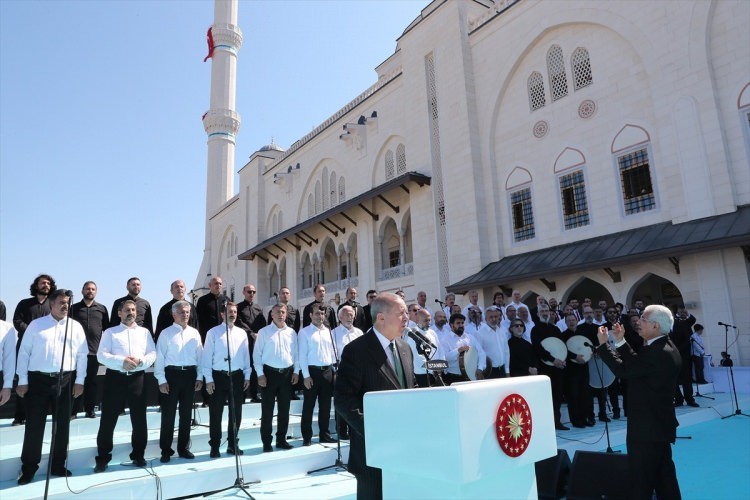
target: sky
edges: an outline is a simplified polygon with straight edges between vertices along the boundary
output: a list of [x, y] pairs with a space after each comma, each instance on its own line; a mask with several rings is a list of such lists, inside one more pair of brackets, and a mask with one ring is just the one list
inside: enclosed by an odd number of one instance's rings
[[[171, 298], [169, 284], [179, 277], [192, 289], [202, 259], [205, 229], [206, 137], [200, 118], [209, 109], [211, 60], [202, 62], [207, 53], [206, 31], [213, 22], [213, 0], [92, 0], [74, 1], [0, 0], [0, 298], [6, 305], [10, 321], [18, 301], [29, 296], [29, 286], [39, 273], [52, 274], [60, 288], [72, 289], [78, 302], [84, 281], [95, 280], [99, 289], [97, 300], [110, 308], [115, 299], [126, 294], [126, 280], [137, 275], [144, 285], [141, 295], [157, 309]], [[239, 24], [244, 36], [237, 67], [237, 109], [243, 120], [236, 142], [236, 170], [242, 167], [253, 153], [272, 141], [286, 149], [378, 80], [374, 68], [395, 52], [397, 38], [427, 4], [428, 0], [253, 1], [239, 1]]]

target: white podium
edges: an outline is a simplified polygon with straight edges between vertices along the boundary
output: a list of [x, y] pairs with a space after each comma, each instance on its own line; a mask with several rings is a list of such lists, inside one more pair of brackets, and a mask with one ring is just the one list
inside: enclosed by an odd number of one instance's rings
[[[550, 382], [546, 376], [529, 376], [455, 384], [451, 386], [397, 391], [369, 392], [364, 398], [367, 465], [383, 469], [383, 498], [478, 498], [537, 499], [535, 462], [555, 455], [557, 451]], [[499, 437], [496, 423], [499, 415], [502, 431]]]

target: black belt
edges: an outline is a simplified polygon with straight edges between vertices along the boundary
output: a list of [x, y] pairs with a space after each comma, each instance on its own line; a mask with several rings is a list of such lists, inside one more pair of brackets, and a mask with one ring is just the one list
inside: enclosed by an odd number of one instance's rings
[[107, 371], [108, 373], [112, 373], [124, 376], [130, 376], [137, 375], [145, 373], [143, 370], [133, 371], [124, 371], [113, 369], [108, 368]]
[[169, 366], [165, 366], [165, 370], [183, 371], [192, 370], [196, 370], [198, 366], [194, 365], [187, 365], [183, 366], [177, 365], [167, 365]]
[[211, 370], [215, 373], [217, 373], [229, 376], [235, 374], [239, 372], [242, 372], [242, 369], [238, 369], [230, 372], [227, 370]]
[[[60, 376], [60, 372], [48, 372], [34, 371], [30, 371], [29, 374], [31, 374], [52, 378], [57, 378]], [[69, 371], [67, 372], [63, 372], [63, 377], [72, 373], [73, 373], [73, 371]]]
[[309, 365], [308, 368], [313, 368], [318, 369], [324, 371], [330, 369], [332, 365], [319, 366], [315, 365]]
[[268, 370], [273, 371], [279, 373], [285, 373], [289, 371], [293, 370], [293, 365], [285, 368], [277, 368], [269, 366], [270, 365], [263, 365], [264, 371]]

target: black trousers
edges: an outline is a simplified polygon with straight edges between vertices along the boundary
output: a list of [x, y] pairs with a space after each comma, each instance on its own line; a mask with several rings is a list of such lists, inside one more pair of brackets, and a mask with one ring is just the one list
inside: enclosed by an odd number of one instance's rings
[[671, 444], [667, 442], [643, 442], [627, 440], [627, 455], [629, 470], [630, 494], [629, 498], [635, 500], [651, 500], [655, 491], [658, 500], [679, 500], [681, 496], [675, 468], [672, 458]]
[[165, 375], [169, 389], [169, 393], [163, 395], [160, 391], [161, 413], [160, 446], [162, 454], [173, 455], [172, 445], [174, 434], [175, 415], [179, 403], [179, 417], [177, 450], [181, 452], [189, 448], [190, 432], [192, 421], [192, 408], [195, 396], [195, 384], [197, 377], [197, 371], [195, 367], [182, 370], [166, 366]]
[[355, 474], [357, 481], [357, 500], [382, 500], [383, 496], [382, 485], [382, 469], [366, 466], [365, 465], [365, 470], [359, 473]]
[[293, 366], [280, 370], [264, 364], [263, 369], [266, 379], [266, 387], [261, 389], [262, 400], [261, 405], [261, 438], [264, 445], [270, 445], [272, 441], [272, 422], [275, 404], [278, 399], [278, 410], [276, 439], [277, 443], [286, 441], [289, 419], [289, 413], [292, 390], [291, 378], [294, 370]]
[[313, 435], [312, 426], [312, 421], [314, 408], [317, 400], [318, 406], [318, 428], [320, 437], [325, 436], [330, 434], [329, 427], [330, 423], [331, 403], [333, 392], [333, 372], [330, 366], [324, 369], [314, 366], [310, 366], [309, 371], [313, 383], [310, 389], [305, 388], [303, 391], [304, 397], [301, 421], [301, 433], [304, 441], [310, 441]]
[[106, 369], [100, 426], [97, 436], [97, 443], [98, 453], [97, 462], [110, 462], [113, 445], [113, 433], [120, 413], [126, 401], [130, 409], [130, 418], [132, 431], [131, 436], [132, 451], [130, 455], [132, 460], [144, 458], [145, 450], [147, 443], [146, 394], [144, 386], [145, 375], [144, 371], [132, 372], [128, 374], [116, 370]]
[[589, 381], [588, 367], [585, 364], [581, 366], [570, 366], [574, 364], [571, 361], [564, 371], [564, 377], [565, 395], [571, 424], [578, 426], [585, 425], [585, 421], [593, 411], [593, 403]]
[[505, 378], [507, 376], [505, 370], [504, 366], [500, 366], [502, 367], [492, 367], [491, 370], [490, 374], [488, 378], [491, 379]]
[[97, 404], [97, 376], [99, 365], [96, 354], [93, 355], [89, 354], [87, 360], [87, 366], [83, 397], [80, 397], [73, 400], [72, 414], [74, 415], [81, 411], [89, 412], [94, 410]]
[[556, 424], [561, 424], [561, 415], [560, 410], [564, 394], [564, 375], [563, 370], [542, 363], [539, 371], [541, 375], [545, 375], [549, 377], [551, 382], [551, 388], [553, 404], [554, 419]]
[[[613, 410], [619, 413], [620, 409], [618, 396], [619, 392], [619, 385], [617, 379], [603, 391], [600, 389], [593, 389], [595, 390], [598, 403], [598, 412], [599, 416], [606, 416], [606, 406], [607, 396]], [[593, 415], [593, 409], [592, 411], [592, 417]]]
[[71, 398], [71, 381], [74, 373], [69, 372], [60, 379], [61, 393], [59, 400], [57, 396], [59, 379], [56, 375], [52, 377], [35, 372], [28, 372], [28, 392], [19, 402], [24, 400], [28, 411], [26, 415], [26, 423], [21, 458], [23, 473], [33, 473], [37, 470], [41, 457], [48, 405], [52, 404], [53, 415], [57, 415], [55, 445], [51, 456], [53, 470], [63, 468], [66, 462], [69, 433]]
[[232, 449], [235, 445], [235, 430], [232, 424], [234, 423], [238, 430], [242, 419], [242, 406], [244, 402], [244, 372], [241, 370], [234, 370], [231, 375], [233, 392], [230, 393], [229, 373], [215, 370], [212, 372], [215, 387], [209, 401], [209, 444], [211, 448], [218, 448], [221, 444], [222, 431], [221, 427], [223, 411], [225, 402], [228, 402], [229, 397], [233, 397], [234, 415], [234, 419], [229, 418], [227, 427], [228, 439], [228, 447]]
[[695, 381], [699, 383], [705, 381], [703, 356], [691, 356], [691, 357], [695, 371]]

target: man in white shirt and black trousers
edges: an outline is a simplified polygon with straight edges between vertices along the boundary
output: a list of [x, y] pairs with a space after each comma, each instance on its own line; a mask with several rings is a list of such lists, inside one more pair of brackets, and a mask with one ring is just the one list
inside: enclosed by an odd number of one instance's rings
[[286, 324], [286, 306], [282, 304], [275, 304], [272, 310], [273, 323], [261, 329], [257, 336], [253, 354], [255, 368], [258, 374], [258, 383], [262, 392], [261, 410], [262, 410], [260, 430], [264, 453], [274, 451], [271, 445], [272, 437], [272, 422], [275, 402], [278, 398], [278, 410], [276, 440], [276, 449], [290, 449], [294, 447], [286, 441], [286, 435], [288, 428], [290, 404], [293, 384], [297, 383], [299, 366], [298, 361], [297, 333]]
[[298, 336], [299, 364], [303, 375], [304, 397], [301, 425], [301, 431], [303, 439], [303, 446], [310, 446], [313, 433], [312, 428], [313, 411], [317, 400], [318, 406], [319, 443], [333, 443], [337, 441], [331, 437], [329, 429], [331, 406], [331, 401], [333, 393], [333, 371], [332, 366], [335, 361], [335, 357], [331, 331], [323, 324], [327, 310], [323, 306], [311, 310], [311, 324], [301, 330]]
[[[71, 410], [70, 388], [71, 378], [75, 379], [72, 394], [78, 398], [83, 392], [83, 385], [86, 374], [88, 347], [83, 327], [75, 320], [66, 318], [70, 304], [69, 291], [57, 288], [49, 297], [50, 314], [33, 320], [27, 327], [19, 348], [17, 363], [18, 384], [16, 391], [20, 398], [25, 398], [27, 412], [23, 446], [21, 455], [22, 471], [18, 481], [19, 485], [31, 483], [40, 461], [48, 407], [51, 402], [53, 415], [57, 419], [55, 445], [50, 458], [52, 462], [51, 475], [66, 477], [72, 475], [65, 467], [69, 434], [69, 426]], [[60, 379], [61, 362], [63, 375]], [[66, 326], [68, 331], [65, 340]]]
[[174, 323], [162, 331], [157, 342], [155, 368], [154, 373], [159, 385], [159, 390], [163, 395], [161, 399], [161, 430], [160, 434], [161, 462], [166, 464], [174, 453], [172, 447], [175, 417], [178, 403], [180, 408], [177, 447], [178, 456], [182, 458], [193, 459], [194, 455], [189, 449], [190, 438], [191, 414], [195, 392], [202, 388], [201, 354], [203, 350], [199, 331], [188, 325], [191, 314], [191, 305], [182, 299], [172, 305], [171, 309]]
[[97, 441], [98, 454], [95, 458], [96, 462], [94, 472], [104, 472], [112, 458], [113, 434], [119, 415], [125, 401], [130, 409], [130, 418], [132, 430], [131, 442], [132, 446], [130, 457], [134, 466], [145, 467], [146, 463], [144, 455], [147, 442], [145, 370], [155, 362], [156, 357], [155, 346], [150, 331], [136, 324], [137, 310], [135, 301], [127, 299], [118, 304], [118, 313], [121, 323], [108, 329], [103, 333], [97, 354], [98, 361], [106, 367], [102, 412]]
[[[209, 395], [209, 442], [211, 459], [220, 457], [219, 448], [221, 444], [221, 427], [224, 404], [231, 396], [234, 413], [234, 422], [229, 417], [228, 426], [228, 440], [227, 453], [231, 455], [241, 455], [245, 454], [239, 447], [235, 448], [235, 426], [238, 431], [242, 417], [242, 406], [244, 402], [244, 391], [249, 387], [251, 374], [250, 355], [247, 333], [241, 328], [234, 325], [237, 315], [237, 305], [232, 302], [227, 302], [225, 308], [221, 313], [222, 323], [212, 328], [207, 332], [202, 356], [202, 372], [206, 382], [206, 389]], [[231, 373], [229, 369], [228, 352], [231, 359]], [[230, 393], [230, 376], [233, 390]], [[227, 330], [227, 319], [229, 327]]]

